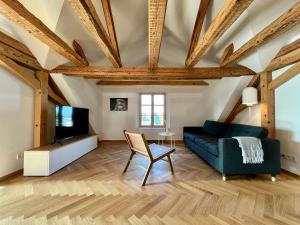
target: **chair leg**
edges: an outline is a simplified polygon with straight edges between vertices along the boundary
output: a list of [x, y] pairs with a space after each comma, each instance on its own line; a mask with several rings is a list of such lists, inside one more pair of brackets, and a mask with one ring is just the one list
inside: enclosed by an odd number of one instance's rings
[[174, 171], [171, 159], [170, 155], [167, 155], [167, 156], [169, 162], [170, 168], [172, 173], [174, 173]]
[[124, 174], [126, 172], [133, 157], [135, 153], [136, 152], [132, 151], [128, 161], [125, 168], [123, 172]]
[[152, 167], [153, 163], [154, 162], [150, 162], [149, 166], [148, 166], [147, 170], [143, 179], [142, 186], [145, 186], [146, 182]]

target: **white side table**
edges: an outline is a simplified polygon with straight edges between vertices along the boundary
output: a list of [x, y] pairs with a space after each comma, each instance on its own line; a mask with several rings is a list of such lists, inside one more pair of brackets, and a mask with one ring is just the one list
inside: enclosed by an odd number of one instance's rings
[[163, 144], [164, 140], [165, 140], [169, 137], [170, 139], [170, 143], [171, 141], [170, 146], [171, 148], [175, 148], [175, 133], [173, 132], [160, 132], [158, 135], [158, 144], [164, 145]]

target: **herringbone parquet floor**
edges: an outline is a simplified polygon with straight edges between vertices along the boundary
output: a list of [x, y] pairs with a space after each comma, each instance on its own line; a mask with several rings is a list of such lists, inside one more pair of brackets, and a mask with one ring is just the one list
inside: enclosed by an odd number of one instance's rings
[[221, 179], [221, 175], [182, 145], [178, 147], [176, 153], [172, 156], [175, 172], [174, 177], [170, 172], [167, 162], [161, 161], [155, 164], [148, 180], [148, 185], [142, 188], [140, 184], [145, 171], [142, 167], [146, 167], [148, 163], [147, 159], [140, 156], [135, 157], [126, 174], [122, 175], [122, 171], [131, 152], [124, 142], [105, 142], [100, 144], [98, 149], [83, 157], [50, 177], [24, 177], [20, 175], [8, 181], [0, 183], [0, 224], [11, 225], [19, 224], [40, 225], [46, 224], [57, 225], [90, 225], [95, 224], [146, 225], [159, 224], [157, 225], [188, 224], [198, 225], [283, 224], [300, 225], [300, 178], [282, 172], [276, 183], [272, 183], [269, 176], [243, 177], [233, 177], [224, 183]]

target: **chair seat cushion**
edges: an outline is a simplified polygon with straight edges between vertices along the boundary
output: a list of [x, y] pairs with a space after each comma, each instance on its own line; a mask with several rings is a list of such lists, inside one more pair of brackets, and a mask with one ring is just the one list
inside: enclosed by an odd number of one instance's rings
[[175, 150], [176, 149], [172, 148], [156, 144], [150, 144], [149, 147], [150, 150], [154, 159], [156, 159], [163, 155], [166, 155], [168, 153], [174, 152]]
[[195, 138], [195, 142], [201, 149], [206, 151], [213, 155], [218, 156], [218, 138], [216, 138], [211, 136], [205, 135], [199, 135], [199, 136]]

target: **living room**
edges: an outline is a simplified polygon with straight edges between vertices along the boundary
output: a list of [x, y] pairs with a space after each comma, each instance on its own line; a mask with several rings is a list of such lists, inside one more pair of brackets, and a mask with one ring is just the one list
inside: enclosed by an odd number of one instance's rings
[[300, 152], [299, 90], [300, 80], [300, 2], [296, 0], [277, 1], [199, 0], [184, 1], [150, 0], [146, 1], [128, 0], [59, 0], [51, 1], [1, 0], [0, 5], [0, 122], [0, 224], [217, 224], [300, 224]]

